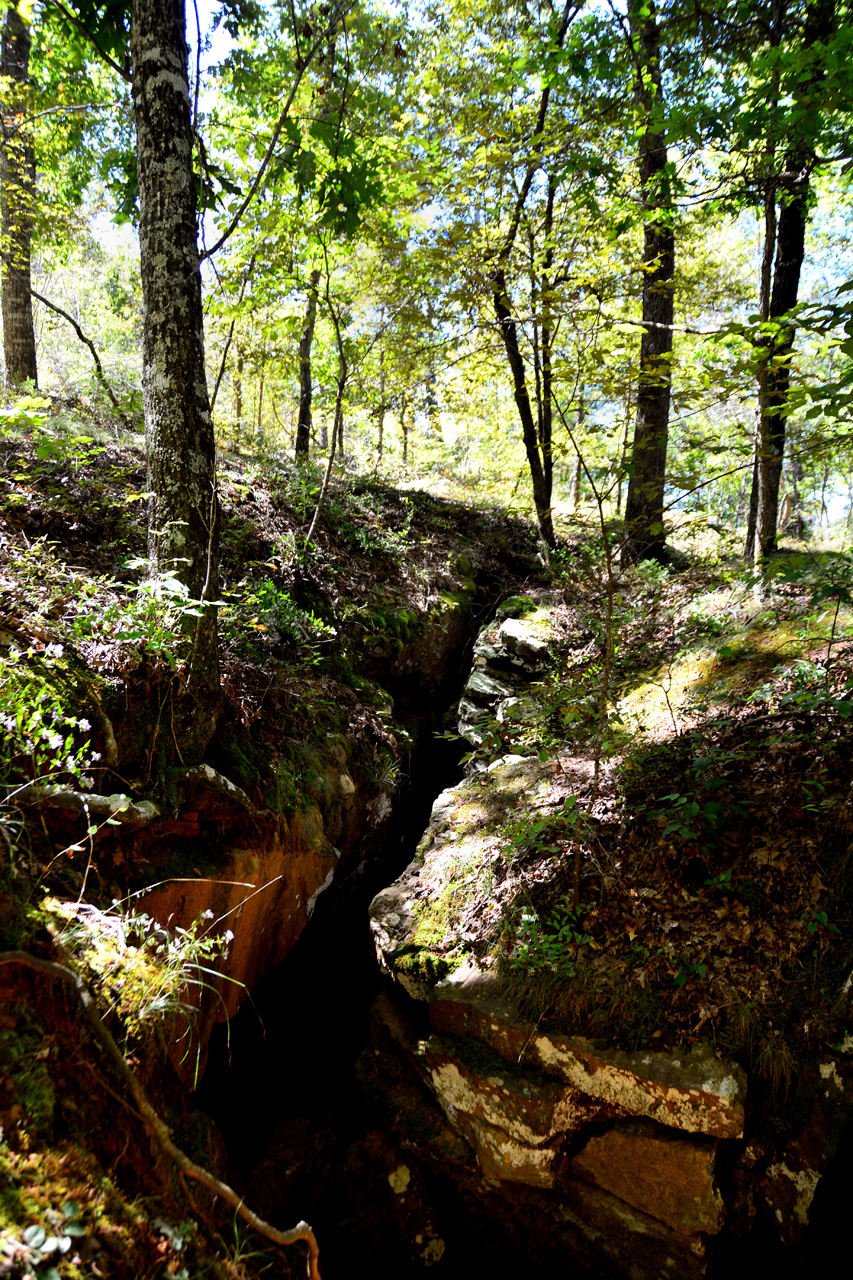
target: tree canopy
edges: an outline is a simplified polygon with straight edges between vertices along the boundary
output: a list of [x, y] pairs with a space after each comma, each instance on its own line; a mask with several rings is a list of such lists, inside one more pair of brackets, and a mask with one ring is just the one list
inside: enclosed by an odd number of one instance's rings
[[[675, 514], [701, 509], [741, 527], [748, 557], [772, 555], [782, 512], [802, 529], [846, 489], [849, 342], [847, 190], [851, 163], [850, 21], [842, 0], [692, 6], [679, 1], [527, 6], [465, 1], [406, 12], [367, 3], [264, 5], [227, 1], [213, 15], [217, 55], [193, 13], [184, 42], [188, 121], [187, 181], [194, 187], [214, 436], [239, 448], [279, 448], [338, 464], [413, 469], [511, 492], [535, 513], [546, 556], [558, 545], [553, 515], [592, 500], [622, 521], [621, 557], [667, 559], [666, 534]], [[8, 207], [14, 205], [16, 138], [25, 138], [36, 176], [20, 216], [34, 254], [37, 315], [56, 302], [49, 324], [69, 309], [40, 289], [113, 220], [140, 224], [138, 145], [129, 122], [133, 10], [123, 5], [49, 2], [7, 13], [32, 42], [27, 68], [4, 71]], [[21, 239], [7, 217], [6, 287], [25, 279]], [[77, 329], [105, 330], [93, 298]], [[140, 375], [128, 360], [123, 393]], [[10, 383], [23, 380], [6, 356]]]

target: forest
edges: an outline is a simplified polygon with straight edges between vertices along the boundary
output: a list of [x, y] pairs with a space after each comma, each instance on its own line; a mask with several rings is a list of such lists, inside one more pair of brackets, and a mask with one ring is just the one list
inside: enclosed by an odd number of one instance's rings
[[0, 281], [5, 372], [0, 415], [0, 1278], [313, 1276], [514, 1273], [531, 1265], [605, 1277], [745, 1275], [768, 1258], [784, 1277], [831, 1266], [853, 1157], [853, 551], [853, 235], [853, 16], [845, 0], [457, 0], [409, 5], [369, 0], [5, 0], [0, 57]]

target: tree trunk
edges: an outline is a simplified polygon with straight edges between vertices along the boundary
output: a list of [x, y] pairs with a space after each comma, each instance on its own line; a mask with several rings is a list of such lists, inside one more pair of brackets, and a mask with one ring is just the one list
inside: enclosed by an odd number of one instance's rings
[[[770, 315], [773, 264], [776, 250], [777, 224], [776, 210], [777, 188], [775, 176], [776, 160], [776, 142], [771, 136], [765, 150], [766, 177], [764, 195], [764, 235], [759, 296], [759, 312], [762, 322], [768, 322]], [[758, 515], [759, 469], [762, 450], [762, 388], [765, 371], [765, 364], [760, 360], [758, 365], [759, 409], [756, 420], [753, 469], [748, 512], [745, 557], [750, 562], [755, 559], [756, 537]], [[782, 38], [785, 0], [773, 0], [770, 39], [771, 47], [778, 48]], [[775, 109], [778, 103], [780, 78], [777, 70], [773, 77], [773, 86], [770, 102]]]
[[262, 355], [259, 376], [259, 383], [258, 400], [256, 424], [256, 440], [259, 445], [263, 438], [263, 408], [265, 381], [265, 359]]
[[522, 427], [522, 433], [531, 476], [534, 502], [540, 534], [547, 547], [552, 548], [556, 545], [551, 512], [551, 481], [550, 466], [546, 467], [540, 454], [538, 425], [534, 419], [527, 387], [525, 367], [519, 346], [517, 328], [509, 307], [509, 298], [504, 272], [499, 269], [494, 272], [492, 279], [493, 301], [507, 357], [513, 377], [514, 395]]
[[582, 471], [582, 462], [580, 453], [575, 451], [570, 484], [570, 506], [572, 511], [576, 512], [579, 508], [581, 497]]
[[381, 351], [379, 361], [380, 368], [379, 385], [379, 403], [377, 409], [378, 428], [377, 433], [377, 450], [376, 454], [377, 464], [382, 461], [384, 442], [384, 424], [386, 408], [385, 401], [385, 392], [386, 380], [384, 351]]
[[403, 454], [402, 461], [404, 467], [408, 464], [408, 429], [406, 421], [407, 398], [404, 390], [401, 395], [399, 418], [402, 436], [403, 448]]
[[[767, 318], [778, 323], [762, 340], [758, 363], [759, 419], [746, 551], [747, 559], [761, 560], [771, 555], [776, 547], [779, 495], [785, 446], [787, 408], [790, 383], [790, 365], [797, 324], [783, 320], [797, 305], [800, 276], [805, 253], [805, 235], [809, 212], [810, 174], [815, 161], [814, 140], [821, 125], [821, 104], [807, 101], [823, 79], [824, 69], [819, 59], [800, 83], [798, 97], [803, 114], [796, 126], [797, 137], [789, 137], [784, 171], [769, 190], [765, 252], [762, 276], [763, 302], [768, 286], [771, 215], [775, 238], [775, 258]], [[808, 6], [803, 34], [804, 50], [827, 43], [836, 25], [836, 0], [816, 0]], [[781, 44], [784, 9], [774, 8], [773, 44]], [[776, 193], [780, 196], [778, 219], [775, 212]]]
[[550, 502], [553, 491], [553, 371], [552, 366], [553, 324], [551, 274], [554, 258], [553, 229], [553, 216], [556, 193], [556, 182], [549, 176], [544, 225], [545, 249], [540, 293], [541, 307], [541, 346], [542, 382], [541, 410], [539, 418], [539, 444], [541, 453], [545, 487]]
[[[582, 457], [580, 451], [575, 449], [572, 466], [569, 497], [570, 507], [573, 513], [578, 510], [581, 498], [583, 469], [582, 464]], [[581, 385], [578, 396], [577, 421], [577, 431], [576, 440], [584, 426], [586, 416], [585, 393], [585, 387]]]
[[316, 323], [320, 270], [315, 268], [310, 277], [303, 326], [298, 349], [300, 390], [295, 452], [296, 459], [309, 457], [312, 422], [312, 394], [311, 351]]
[[27, 87], [31, 39], [29, 30], [15, 9], [9, 8], [5, 17], [0, 58], [0, 76], [2, 80], [2, 145], [0, 149], [0, 183], [2, 187], [2, 309], [6, 378], [7, 386], [16, 386], [28, 380], [37, 386], [37, 363], [30, 280], [33, 204], [36, 183], [34, 150], [24, 122], [29, 109]]
[[[790, 381], [790, 362], [796, 329], [793, 323], [783, 325], [765, 341], [759, 364], [759, 407], [758, 445], [750, 509], [751, 520], [754, 509], [755, 531], [751, 546], [748, 538], [747, 553], [754, 559], [762, 559], [772, 554], [776, 545], [779, 495], [786, 434], [786, 410]], [[796, 307], [802, 264], [804, 259], [809, 187], [808, 166], [804, 157], [788, 156], [787, 198], [782, 201], [778, 216], [775, 262], [768, 318], [778, 320]]]
[[667, 146], [662, 124], [662, 86], [659, 56], [659, 31], [653, 3], [629, 0], [630, 27], [639, 66], [634, 96], [644, 120], [640, 142], [639, 169], [643, 204], [646, 214], [644, 233], [642, 318], [647, 326], [642, 334], [636, 411], [622, 553], [623, 565], [643, 559], [661, 559], [664, 553], [663, 501], [666, 469], [671, 383], [672, 326], [674, 315], [673, 281], [675, 261], [672, 200], [667, 172]]
[[[215, 448], [205, 372], [201, 286], [198, 255], [184, 0], [133, 0], [131, 27], [131, 53], [140, 209], [139, 231], [143, 301], [142, 376], [149, 491], [148, 548], [154, 578], [174, 570], [192, 600], [217, 600], [220, 519], [215, 470]], [[183, 685], [171, 718], [178, 752], [185, 763], [201, 756], [215, 726], [221, 702], [217, 645], [217, 614], [210, 605], [197, 617], [185, 616]]]

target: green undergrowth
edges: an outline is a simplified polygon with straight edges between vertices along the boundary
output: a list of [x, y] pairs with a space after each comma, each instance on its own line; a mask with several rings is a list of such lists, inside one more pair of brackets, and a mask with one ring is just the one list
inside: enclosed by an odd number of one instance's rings
[[129, 1198], [92, 1155], [80, 1146], [66, 1141], [49, 1150], [14, 1152], [0, 1144], [0, 1274], [37, 1280], [89, 1280], [94, 1276], [170, 1276], [177, 1280], [240, 1280], [258, 1272], [229, 1254], [195, 1215], [177, 1210], [167, 1219], [149, 1200]]
[[[561, 596], [551, 613], [551, 667], [524, 696], [526, 724], [504, 713], [471, 752], [475, 765], [493, 764], [458, 788], [457, 806], [420, 848], [430, 892], [416, 901], [414, 943], [449, 963], [467, 960], [496, 972], [504, 993], [527, 1022], [623, 1049], [680, 1050], [701, 1040], [747, 1067], [754, 1110], [768, 1123], [807, 1104], [808, 1079], [823, 1056], [850, 1052], [853, 1033], [845, 987], [853, 962], [853, 775], [853, 614], [849, 597], [850, 557], [845, 555], [782, 555], [760, 582], [732, 563], [690, 562], [677, 573], [655, 565], [624, 572], [614, 584], [609, 687], [603, 698], [602, 560], [586, 547], [557, 565]], [[541, 758], [505, 768], [494, 757], [507, 752]], [[587, 809], [596, 754], [600, 768], [596, 810]]]

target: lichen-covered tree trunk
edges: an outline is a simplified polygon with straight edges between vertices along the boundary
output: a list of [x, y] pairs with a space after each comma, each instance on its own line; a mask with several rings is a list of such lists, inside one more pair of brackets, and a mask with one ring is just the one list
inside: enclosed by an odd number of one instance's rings
[[[192, 157], [193, 146], [188, 83], [184, 0], [132, 0], [131, 49], [140, 210], [139, 234], [143, 299], [142, 374], [149, 492], [148, 552], [155, 578], [174, 570], [192, 600], [213, 601], [218, 597], [219, 505], [216, 488], [214, 439], [205, 370], [201, 286], [197, 241], [196, 199]], [[198, 617], [186, 616], [182, 691], [172, 720], [181, 757], [199, 757], [213, 732], [221, 701], [217, 648], [216, 608], [204, 607]]]
[[31, 248], [35, 183], [35, 155], [26, 125], [28, 111], [27, 88], [31, 42], [29, 30], [15, 9], [9, 8], [5, 17], [0, 58], [0, 92], [2, 96], [2, 138], [0, 142], [0, 183], [2, 187], [2, 309], [6, 379], [7, 385], [14, 386], [29, 380], [37, 386], [36, 348], [30, 285]]
[[639, 159], [640, 183], [645, 212], [642, 315], [646, 327], [642, 336], [634, 434], [625, 517], [625, 536], [622, 552], [623, 565], [662, 556], [664, 551], [663, 502], [666, 467], [671, 386], [672, 329], [674, 314], [673, 285], [675, 255], [671, 197], [668, 178], [666, 138], [662, 123], [662, 86], [659, 53], [659, 31], [653, 5], [636, 0], [629, 5], [630, 26], [638, 65], [635, 98], [643, 118]]

